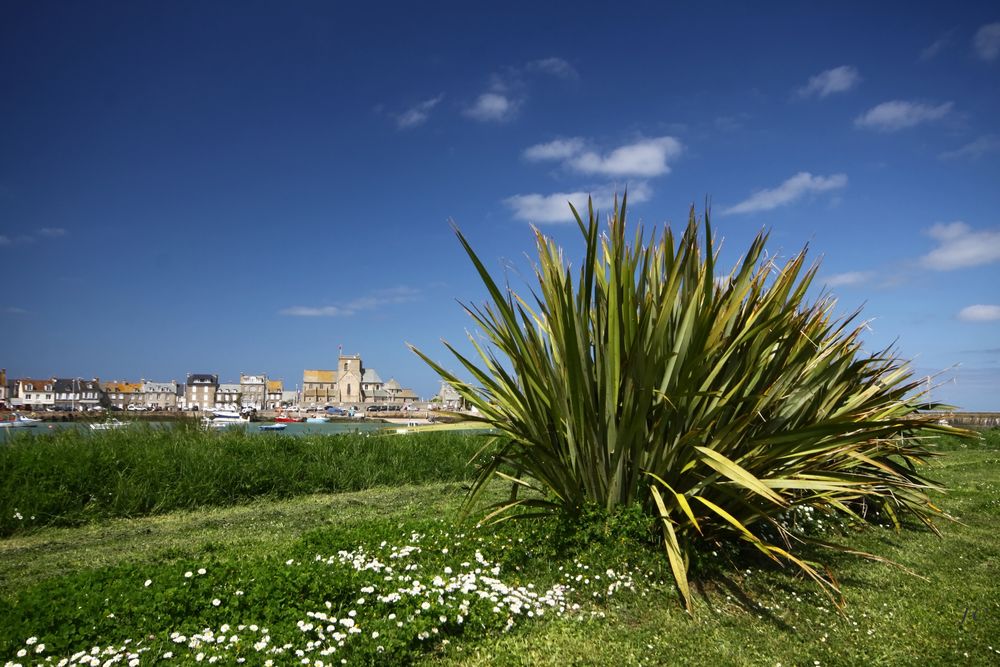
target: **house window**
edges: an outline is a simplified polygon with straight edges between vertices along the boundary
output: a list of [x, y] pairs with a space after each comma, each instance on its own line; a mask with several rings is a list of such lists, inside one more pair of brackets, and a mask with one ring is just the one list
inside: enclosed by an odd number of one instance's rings
[[352, 392], [351, 391], [352, 388], [350, 384], [348, 384], [347, 387], [347, 395], [350, 396]]

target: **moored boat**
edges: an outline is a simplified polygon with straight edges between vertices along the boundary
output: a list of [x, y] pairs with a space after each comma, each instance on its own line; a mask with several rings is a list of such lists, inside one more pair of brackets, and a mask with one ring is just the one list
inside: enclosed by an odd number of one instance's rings
[[286, 423], [275, 423], [273, 424], [262, 424], [257, 428], [261, 431], [283, 431], [286, 427]]
[[274, 418], [275, 423], [297, 423], [302, 420], [299, 418], [282, 415], [279, 415]]
[[304, 421], [307, 423], [328, 423], [330, 420], [326, 417], [309, 417]]
[[41, 420], [24, 416], [19, 413], [13, 413], [8, 421], [0, 422], [0, 427], [11, 428], [15, 428], [36, 427]]
[[112, 419], [108, 421], [92, 423], [88, 426], [92, 430], [113, 430], [129, 426], [129, 422], [124, 422], [117, 419]]

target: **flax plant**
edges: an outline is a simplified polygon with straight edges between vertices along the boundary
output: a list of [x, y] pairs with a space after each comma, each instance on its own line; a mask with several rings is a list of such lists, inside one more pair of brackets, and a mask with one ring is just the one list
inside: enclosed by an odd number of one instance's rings
[[692, 207], [686, 228], [677, 239], [669, 227], [647, 238], [641, 228], [626, 234], [626, 198], [616, 203], [603, 235], [591, 202], [586, 220], [572, 209], [587, 249], [583, 263], [574, 271], [554, 242], [536, 230], [538, 286], [528, 299], [497, 283], [457, 227], [456, 234], [490, 294], [488, 304], [464, 306], [488, 344], [469, 336], [478, 360], [445, 343], [473, 380], [464, 381], [414, 348], [478, 413], [496, 434], [485, 450], [490, 454], [470, 492], [470, 503], [496, 474], [537, 493], [511, 494], [510, 500], [493, 507], [489, 520], [560, 512], [571, 519], [593, 503], [610, 510], [638, 502], [661, 524], [665, 549], [683, 602], [692, 611], [688, 572], [694, 549], [739, 540], [752, 546], [774, 561], [796, 565], [839, 604], [838, 585], [826, 566], [795, 554], [806, 539], [782, 520], [797, 505], [862, 520], [876, 516], [898, 524], [906, 514], [934, 529], [933, 519], [944, 514], [928, 500], [927, 491], [937, 487], [918, 470], [931, 452], [925, 440], [936, 432], [956, 432], [917, 412], [921, 386], [891, 348], [871, 354], [862, 351], [858, 313], [837, 319], [828, 294], [811, 303], [806, 295], [818, 267], [807, 267], [805, 249], [780, 266], [764, 254], [768, 235], [760, 232], [733, 270], [718, 275], [709, 215], [699, 222]]

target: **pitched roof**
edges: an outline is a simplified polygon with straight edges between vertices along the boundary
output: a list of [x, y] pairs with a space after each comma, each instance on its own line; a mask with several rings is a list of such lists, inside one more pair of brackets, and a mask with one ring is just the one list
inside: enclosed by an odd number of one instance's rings
[[136, 393], [141, 391], [142, 383], [134, 383], [115, 381], [108, 382], [101, 382], [100, 385], [103, 390], [107, 393]]
[[393, 377], [387, 382], [385, 383], [384, 387], [388, 390], [401, 390], [401, 385]]
[[382, 380], [378, 374], [374, 369], [365, 369], [362, 378], [362, 382], [369, 383], [374, 383], [381, 384]]
[[54, 378], [54, 391], [58, 393], [69, 393], [83, 391], [92, 391], [98, 388], [100, 382], [92, 378], [90, 380], [79, 378]]
[[330, 370], [314, 370], [306, 369], [303, 374], [303, 382], [306, 383], [314, 382], [327, 383], [332, 383], [336, 381], [336, 371]]
[[42, 379], [30, 378], [20, 378], [16, 381], [23, 384], [28, 383], [41, 386], [47, 384], [53, 384], [55, 380], [54, 378], [46, 378]]
[[200, 385], [218, 385], [218, 375], [212, 374], [189, 374], [186, 384], [189, 386], [197, 384]]
[[267, 384], [267, 392], [279, 392], [283, 391], [283, 385], [282, 380], [269, 380]]

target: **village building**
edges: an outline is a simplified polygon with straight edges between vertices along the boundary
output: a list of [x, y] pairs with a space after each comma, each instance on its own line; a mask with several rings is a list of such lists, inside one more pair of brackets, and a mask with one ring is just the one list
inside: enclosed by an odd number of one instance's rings
[[137, 406], [141, 406], [142, 400], [141, 395], [142, 383], [133, 383], [118, 381], [111, 381], [109, 382], [103, 382], [99, 385], [111, 407], [118, 410], [126, 410], [131, 405], [133, 409]]
[[344, 404], [353, 405], [367, 403], [387, 404], [392, 403], [404, 403], [416, 401], [418, 397], [412, 390], [403, 388], [395, 380], [385, 383], [375, 369], [365, 368], [360, 355], [345, 355], [340, 354], [336, 370], [304, 370], [301, 404], [306, 407], [321, 407], [325, 405]]
[[458, 392], [449, 383], [442, 381], [439, 393], [433, 402], [437, 404], [440, 409], [450, 411], [458, 411], [465, 408], [465, 401]]
[[189, 374], [186, 381], [185, 396], [185, 408], [191, 410], [205, 410], [210, 409], [216, 405], [216, 393], [219, 386], [218, 375], [212, 374]]
[[265, 375], [248, 375], [240, 373], [240, 385], [242, 396], [241, 403], [243, 407], [259, 410], [265, 409], [267, 398], [267, 379]]
[[303, 406], [316, 407], [338, 402], [339, 397], [336, 392], [337, 370], [314, 370], [306, 369], [303, 374], [303, 384], [300, 404]]
[[31, 410], [43, 410], [47, 408], [53, 408], [55, 400], [54, 386], [55, 378], [41, 379], [22, 378], [16, 381], [15, 395], [11, 401], [13, 406]]
[[149, 410], [166, 411], [171, 411], [176, 410], [178, 406], [177, 395], [177, 384], [175, 381], [167, 382], [158, 382], [142, 380], [139, 399], [144, 407]]
[[280, 380], [267, 380], [267, 387], [266, 410], [275, 410], [282, 407], [283, 399], [283, 382]]
[[242, 407], [242, 388], [240, 383], [220, 383], [216, 390], [213, 408], [223, 409], [238, 410]]
[[85, 380], [81, 378], [55, 378], [53, 387], [54, 393], [54, 409], [70, 411], [87, 411], [100, 405], [102, 390], [98, 379]]
[[9, 407], [9, 391], [7, 383], [6, 369], [0, 369], [0, 408], [5, 408]]

